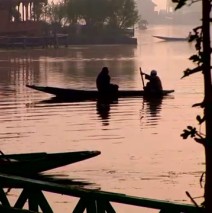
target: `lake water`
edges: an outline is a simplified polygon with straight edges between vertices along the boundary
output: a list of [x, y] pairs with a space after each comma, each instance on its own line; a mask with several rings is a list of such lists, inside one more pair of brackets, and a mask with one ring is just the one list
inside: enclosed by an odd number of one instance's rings
[[[174, 27], [156, 26], [144, 31], [137, 31], [138, 46], [124, 45], [106, 46], [102, 45], [92, 46], [71, 46], [67, 48], [51, 49], [13, 50], [0, 50], [0, 149], [5, 153], [42, 152], [58, 152], [92, 150], [101, 150], [101, 155], [91, 159], [46, 172], [45, 174], [53, 174], [62, 175], [70, 179], [90, 183], [87, 188], [97, 188], [102, 190], [149, 198], [191, 203], [184, 191], [189, 191], [193, 197], [202, 196], [204, 190], [200, 187], [199, 180], [204, 169], [204, 148], [190, 139], [184, 140], [179, 136], [187, 125], [194, 125], [204, 132], [204, 127], [198, 127], [195, 118], [197, 114], [202, 115], [202, 110], [198, 108], [191, 108], [192, 104], [203, 101], [203, 80], [200, 73], [187, 78], [181, 79], [184, 69], [195, 66], [187, 59], [195, 52], [193, 45], [186, 42], [164, 42], [151, 36], [158, 35], [186, 37], [193, 27], [187, 26]], [[153, 69], [157, 70], [162, 80], [164, 89], [175, 89], [174, 93], [160, 102], [148, 102], [140, 98], [119, 99], [117, 103], [99, 106], [95, 101], [68, 103], [47, 103], [41, 101], [51, 99], [50, 95], [35, 91], [25, 87], [26, 84], [33, 84], [72, 88], [94, 89], [96, 76], [103, 66], [108, 66], [113, 82], [119, 84], [120, 89], [142, 89], [142, 84], [139, 72], [139, 66], [148, 73]], [[76, 202], [76, 199], [54, 194], [47, 194], [55, 212], [70, 212]], [[135, 213], [140, 212], [142, 208], [125, 206], [115, 204], [115, 209], [119, 212], [129, 212], [131, 208]], [[18, 199], [14, 190], [10, 192], [12, 199]], [[196, 203], [201, 203], [202, 199], [197, 199]], [[147, 208], [144, 212], [150, 212]]]

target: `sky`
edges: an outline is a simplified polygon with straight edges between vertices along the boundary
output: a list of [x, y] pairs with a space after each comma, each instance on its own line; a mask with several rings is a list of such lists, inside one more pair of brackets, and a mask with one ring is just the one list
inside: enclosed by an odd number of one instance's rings
[[[157, 7], [158, 10], [165, 9], [166, 9], [166, 1], [168, 0], [152, 0], [154, 3], [158, 5], [158, 9]], [[53, 0], [53, 1], [53, 2], [57, 2], [60, 0]], [[49, 1], [47, 2], [51, 2], [52, 0], [47, 0]]]
[[161, 10], [162, 9], [166, 9], [166, 0], [153, 0], [154, 3], [158, 5], [157, 9]]

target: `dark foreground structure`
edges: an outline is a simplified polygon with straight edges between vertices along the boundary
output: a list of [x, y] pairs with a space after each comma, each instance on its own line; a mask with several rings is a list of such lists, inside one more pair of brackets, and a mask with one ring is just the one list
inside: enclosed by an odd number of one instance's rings
[[[115, 209], [112, 205], [112, 203], [116, 203], [136, 206], [141, 208], [142, 207], [153, 209], [160, 210], [160, 212], [173, 213], [202, 213], [204, 209], [190, 204], [184, 204], [166, 201], [145, 198], [126, 195], [126, 194], [115, 193], [97, 190], [83, 189], [85, 188], [71, 186], [33, 179], [26, 178], [15, 176], [0, 174], [0, 184], [1, 182], [0, 191], [0, 212], [20, 212], [34, 212], [52, 213], [54, 212], [46, 198], [44, 193], [47, 192], [55, 193], [59, 195], [65, 195], [80, 199], [72, 211], [69, 210], [68, 212], [78, 213], [82, 213], [86, 211], [88, 213], [116, 213]], [[22, 190], [17, 200], [12, 207], [9, 201], [9, 197], [5, 191], [4, 193], [4, 188], [8, 188], [18, 188]], [[25, 207], [28, 202], [28, 209]]]

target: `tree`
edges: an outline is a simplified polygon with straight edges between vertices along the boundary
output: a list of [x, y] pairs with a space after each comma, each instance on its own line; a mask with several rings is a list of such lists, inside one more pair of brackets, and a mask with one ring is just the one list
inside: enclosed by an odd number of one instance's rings
[[56, 25], [61, 26], [65, 25], [67, 21], [66, 18], [65, 14], [66, 10], [65, 3], [63, 2], [58, 2], [57, 4], [53, 2], [52, 2], [46, 6], [45, 11], [45, 15], [47, 19], [47, 22], [51, 24], [55, 24]]
[[97, 31], [102, 30], [108, 28], [112, 28], [120, 30], [129, 28], [133, 26], [139, 19], [138, 12], [134, 0], [67, 0], [67, 16], [71, 24], [78, 21], [84, 21], [87, 26], [91, 29]]
[[67, 3], [67, 13], [70, 21], [75, 20], [77, 21], [84, 20], [85, 23], [92, 28], [101, 28], [103, 25], [108, 15], [108, 2], [105, 0], [69, 0]]
[[212, 20], [210, 16], [212, 0], [171, 0], [177, 3], [176, 9], [179, 9], [185, 5], [194, 3], [198, 1], [202, 1], [202, 25], [197, 27], [193, 29], [193, 33], [190, 37], [190, 41], [194, 41], [196, 42], [195, 46], [197, 53], [189, 58], [189, 59], [198, 65], [193, 69], [185, 69], [183, 77], [186, 77], [192, 74], [202, 72], [204, 81], [204, 98], [201, 103], [194, 104], [193, 106], [200, 106], [203, 110], [203, 116], [197, 115], [196, 119], [199, 125], [205, 123], [205, 135], [201, 132], [197, 131], [196, 127], [188, 126], [181, 135], [185, 139], [191, 137], [197, 142], [203, 145], [205, 150], [205, 179], [205, 186], [204, 201], [203, 205], [206, 213], [212, 213], [212, 201], [211, 203], [212, 195], [212, 130], [211, 132], [212, 124], [212, 93], [211, 70], [211, 56], [210, 33], [210, 23]]
[[132, 0], [110, 0], [110, 15], [108, 18], [108, 25], [113, 28], [117, 28], [123, 30], [121, 29], [126, 29], [133, 26], [133, 25], [139, 21], [138, 11], [137, 11], [135, 2]]
[[36, 1], [33, 5], [33, 7], [32, 14], [31, 14], [34, 20], [39, 21], [41, 20], [43, 13], [44, 15], [44, 10], [46, 3], [41, 1]]
[[39, 19], [43, 18], [47, 27], [55, 32], [68, 32], [73, 35], [75, 34], [85, 36], [93, 35], [108, 36], [106, 35], [114, 36], [115, 32], [117, 35], [130, 34], [126, 29], [132, 27], [139, 21], [139, 17], [135, 2], [134, 0], [61, 0], [56, 3], [52, 2], [46, 6], [45, 6], [39, 2], [34, 5], [34, 12], [36, 9], [37, 15], [33, 17], [39, 20]]

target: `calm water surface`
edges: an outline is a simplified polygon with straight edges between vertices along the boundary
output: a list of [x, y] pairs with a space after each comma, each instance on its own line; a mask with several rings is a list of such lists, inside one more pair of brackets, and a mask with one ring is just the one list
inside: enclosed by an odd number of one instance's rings
[[[101, 155], [91, 159], [46, 172], [46, 174], [54, 174], [63, 175], [67, 178], [90, 183], [87, 187], [144, 197], [189, 203], [190, 201], [184, 191], [189, 191], [193, 197], [202, 196], [203, 192], [199, 184], [199, 179], [204, 169], [204, 151], [202, 147], [191, 140], [183, 141], [180, 135], [185, 127], [189, 124], [196, 125], [195, 116], [202, 113], [201, 109], [191, 108], [192, 104], [201, 101], [203, 96], [202, 76], [197, 74], [181, 80], [182, 71], [189, 67], [195, 66], [187, 59], [195, 51], [192, 45], [185, 42], [163, 42], [151, 36], [153, 35], [186, 36], [192, 27], [174, 27], [156, 26], [145, 31], [137, 32], [138, 39], [138, 46], [74, 46], [67, 49], [29, 50], [20, 50], [0, 51], [0, 140], [0, 149], [6, 153], [39, 152], [57, 152], [91, 150], [101, 150]], [[139, 73], [139, 67], [148, 72], [155, 68], [161, 77], [164, 89], [174, 89], [176, 92], [161, 101], [149, 102], [141, 98], [119, 99], [117, 103], [106, 105], [100, 105], [93, 101], [69, 103], [50, 103], [43, 101], [51, 99], [50, 95], [37, 92], [25, 87], [26, 84], [34, 84], [63, 87], [94, 89], [96, 76], [104, 65], [110, 68], [113, 82], [119, 83], [120, 89], [141, 89], [142, 85]], [[70, 212], [77, 200], [69, 197], [48, 194], [54, 208], [55, 212]], [[129, 208], [133, 208], [133, 212], [140, 212], [141, 208], [119, 205], [114, 206], [120, 212], [129, 212]], [[16, 191], [11, 191], [11, 198], [17, 199]], [[200, 203], [201, 199], [195, 200]]]

